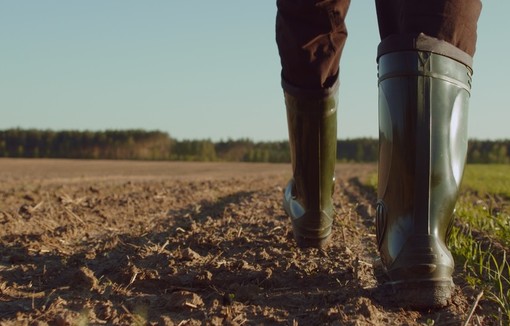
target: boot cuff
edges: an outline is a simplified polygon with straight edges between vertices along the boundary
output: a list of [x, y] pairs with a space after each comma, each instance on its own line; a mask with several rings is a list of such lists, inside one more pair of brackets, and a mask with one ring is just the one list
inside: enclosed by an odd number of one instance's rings
[[392, 52], [409, 51], [419, 51], [430, 52], [448, 57], [462, 63], [472, 69], [473, 59], [470, 55], [451, 44], [445, 41], [420, 33], [419, 35], [405, 34], [404, 35], [396, 34], [390, 36], [381, 41], [378, 47], [377, 62], [382, 55]]
[[314, 89], [306, 89], [295, 86], [286, 81], [282, 76], [281, 80], [281, 84], [283, 89], [286, 93], [291, 95], [296, 98], [303, 99], [324, 99], [333, 96], [337, 93], [339, 86], [339, 79], [337, 74], [335, 81], [332, 86], [328, 88]]

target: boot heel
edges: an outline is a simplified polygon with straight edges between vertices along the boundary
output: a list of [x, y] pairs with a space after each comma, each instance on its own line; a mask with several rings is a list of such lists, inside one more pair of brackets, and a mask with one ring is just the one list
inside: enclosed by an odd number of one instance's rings
[[395, 299], [400, 305], [421, 308], [428, 308], [442, 307], [448, 305], [454, 286], [452, 276], [454, 263], [453, 258], [448, 250], [436, 237], [429, 235], [413, 236], [404, 246], [403, 250], [395, 260], [391, 266], [387, 273], [391, 280], [388, 284], [392, 286], [395, 295]]
[[[329, 245], [329, 241], [331, 237], [333, 219], [331, 215], [324, 212], [307, 212], [299, 218], [295, 219], [292, 219], [292, 225], [294, 238], [298, 246], [302, 248], [312, 247], [324, 249]], [[291, 211], [287, 211], [287, 208], [284, 202], [285, 210], [289, 216], [295, 216]]]
[[[331, 237], [334, 212], [332, 209], [329, 213], [324, 211], [316, 212], [318, 211], [309, 211], [305, 213], [297, 218], [291, 218], [294, 238], [298, 246], [302, 248], [310, 247], [321, 248], [326, 248], [328, 245]], [[288, 212], [288, 216], [296, 217], [296, 214], [292, 214], [292, 212]]]

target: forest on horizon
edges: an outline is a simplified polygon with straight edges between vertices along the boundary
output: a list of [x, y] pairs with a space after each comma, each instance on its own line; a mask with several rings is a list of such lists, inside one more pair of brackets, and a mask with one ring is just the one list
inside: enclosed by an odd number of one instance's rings
[[[0, 131], [0, 157], [23, 158], [57, 158], [80, 159], [162, 160], [181, 161], [218, 161], [290, 163], [290, 154], [288, 141], [253, 141], [249, 139], [233, 139], [214, 141], [209, 139], [187, 140], [180, 140], [172, 138], [168, 133], [160, 131], [148, 131], [140, 129], [89, 131], [65, 130], [61, 131], [13, 128]], [[473, 139], [469, 141], [467, 163], [494, 163], [505, 164], [510, 163], [510, 140], [479, 140]], [[376, 162], [378, 158], [378, 140], [371, 138], [355, 138], [337, 141], [337, 160], [345, 162]]]

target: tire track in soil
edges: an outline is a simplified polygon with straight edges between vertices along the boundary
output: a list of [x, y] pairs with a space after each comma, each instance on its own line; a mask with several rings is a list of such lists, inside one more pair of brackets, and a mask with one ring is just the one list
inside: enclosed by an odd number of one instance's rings
[[281, 206], [282, 188], [289, 175], [253, 175], [203, 180], [199, 178], [171, 180], [117, 179], [114, 183], [102, 180], [92, 184], [69, 183], [13, 184], [0, 186], [2, 197], [9, 207], [0, 211], [0, 220], [4, 227], [0, 233], [0, 324], [70, 324], [86, 319], [92, 324], [133, 324], [141, 321], [161, 325], [240, 325], [244, 324], [343, 325], [405, 324], [418, 325], [433, 319], [437, 324], [458, 324], [468, 309], [468, 294], [459, 289], [452, 305], [447, 309], [421, 312], [394, 307], [384, 288], [377, 286], [382, 273], [374, 261], [376, 256], [373, 216], [374, 192], [361, 184], [359, 176], [367, 171], [354, 166], [341, 166], [334, 197], [337, 213], [331, 245], [325, 250], [297, 248], [293, 242], [290, 224]]

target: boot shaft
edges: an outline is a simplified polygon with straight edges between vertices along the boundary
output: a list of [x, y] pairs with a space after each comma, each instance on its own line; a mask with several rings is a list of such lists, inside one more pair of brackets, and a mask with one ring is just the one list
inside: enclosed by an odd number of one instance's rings
[[450, 256], [444, 244], [452, 220], [452, 216], [464, 168], [467, 146], [467, 115], [471, 83], [471, 69], [460, 62], [447, 57], [428, 52], [412, 51], [387, 53], [379, 58], [379, 111], [380, 145], [378, 197], [378, 242], [383, 260], [390, 265], [397, 259], [407, 242], [416, 243], [410, 247], [430, 248], [430, 242], [439, 241], [436, 249]]
[[284, 207], [292, 222], [294, 237], [300, 247], [317, 247], [322, 248], [326, 246], [330, 237], [334, 215], [333, 199], [334, 175], [336, 159], [337, 133], [337, 83], [334, 88], [317, 92], [313, 92], [293, 89], [291, 93], [285, 88], [285, 96], [293, 176], [285, 189], [283, 201]]
[[296, 197], [299, 197], [303, 206], [310, 210], [320, 211], [324, 207], [332, 205], [331, 199], [336, 159], [337, 133], [337, 95], [317, 99], [309, 98], [298, 98], [289, 94], [285, 94], [290, 149], [295, 192]]

